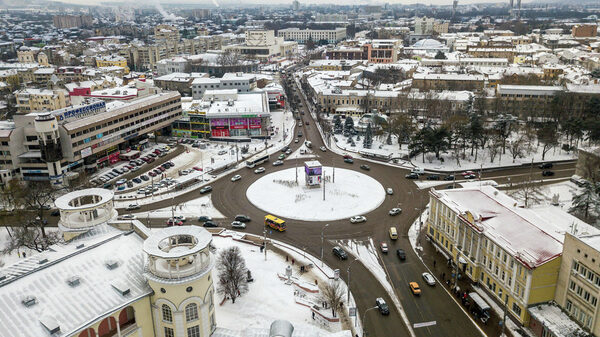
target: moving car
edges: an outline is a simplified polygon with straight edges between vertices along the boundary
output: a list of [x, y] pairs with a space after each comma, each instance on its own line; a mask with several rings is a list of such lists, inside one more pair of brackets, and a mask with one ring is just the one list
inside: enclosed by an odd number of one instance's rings
[[206, 186], [200, 189], [200, 194], [205, 194], [211, 191], [212, 191], [212, 187], [210, 186]]
[[121, 215], [116, 219], [121, 220], [135, 220], [136, 218], [136, 216], [131, 214], [124, 214], [126, 215]]
[[298, 143], [299, 141], [299, 140], [297, 137], [294, 142], [294, 143]]
[[256, 174], [264, 173], [265, 172], [265, 168], [264, 167], [260, 167], [255, 170], [254, 171], [255, 175]]
[[461, 176], [465, 177], [469, 175], [475, 175], [475, 172], [468, 170], [470, 171], [466, 171], [460, 174], [463, 175]]
[[552, 171], [548, 170], [544, 170], [542, 173], [542, 176], [554, 176], [555, 173]]
[[553, 167], [553, 164], [551, 163], [543, 163], [538, 166], [541, 169], [549, 169]]
[[214, 222], [211, 220], [209, 220], [204, 222], [203, 227], [218, 227], [218, 225]]
[[389, 215], [394, 216], [400, 214], [402, 212], [401, 208], [393, 208], [389, 211]]
[[394, 193], [392, 188], [388, 188], [387, 187], [386, 192], [388, 195], [393, 195], [393, 193]]
[[364, 164], [360, 166], [361, 169], [366, 170], [370, 170], [370, 166]]
[[345, 158], [347, 159], [344, 159], [344, 162], [351, 164], [353, 164], [353, 159], [349, 158]]
[[335, 246], [332, 250], [333, 254], [342, 260], [346, 260], [348, 257], [347, 253], [340, 247], [339, 246]]
[[236, 175], [232, 177], [231, 180], [233, 182], [240, 180], [242, 178], [241, 175]]
[[421, 294], [421, 290], [418, 284], [419, 283], [414, 282], [410, 282], [409, 285], [409, 287], [413, 295], [417, 295], [417, 296]]
[[236, 215], [234, 220], [236, 221], [245, 222], [250, 222], [251, 220], [251, 218], [249, 216], [245, 215]]
[[406, 260], [406, 254], [404, 250], [402, 249], [398, 249], [396, 250], [398, 258], [403, 261]]
[[383, 242], [380, 243], [380, 248], [382, 252], [382, 253], [386, 253], [387, 255], [388, 251], [388, 247], [387, 243]]
[[242, 222], [238, 221], [234, 221], [231, 223], [231, 227], [233, 228], [240, 229], [244, 229], [246, 228], [246, 224]]
[[422, 277], [426, 283], [430, 286], [435, 286], [436, 282], [435, 283], [435, 278], [429, 273], [426, 272], [422, 274]]
[[136, 204], [129, 204], [126, 209], [129, 210], [131, 210], [140, 209], [140, 205]]
[[354, 216], [350, 218], [350, 222], [353, 223], [361, 223], [366, 221], [367, 220], [365, 216]]
[[212, 221], [212, 218], [209, 216], [205, 216], [203, 215], [198, 217], [198, 221], [201, 222]]
[[285, 154], [280, 154], [278, 157], [279, 160], [284, 160], [286, 156]]
[[390, 227], [389, 231], [389, 235], [392, 240], [396, 240], [398, 239], [398, 235], [396, 227]]
[[319, 149], [323, 152], [326, 152], [326, 148], [323, 146], [322, 145]]
[[430, 180], [440, 180], [440, 176], [438, 175], [430, 175], [425, 179]]
[[286, 155], [290, 155], [292, 152], [292, 150], [291, 149], [287, 149], [285, 153]]
[[275, 166], [279, 166], [283, 165], [283, 161], [282, 160], [278, 160], [272, 163], [274, 164], [271, 165]]
[[182, 215], [178, 215], [174, 216], [175, 220], [178, 220], [184, 222], [186, 221], [186, 217]]
[[444, 180], [447, 181], [451, 181], [455, 180], [455, 176], [453, 175], [446, 175], [448, 176], [444, 177]]
[[419, 175], [415, 173], [410, 173], [404, 176], [406, 177], [404, 178], [409, 179], [419, 179]]
[[179, 220], [168, 219], [166, 222], [166, 224], [168, 227], [173, 226], [182, 226], [183, 224], [183, 222]]
[[466, 179], [475, 179], [477, 176], [474, 174], [470, 174], [462, 176]]
[[383, 298], [377, 298], [376, 301], [376, 305], [378, 309], [382, 315], [389, 315], [389, 308]]

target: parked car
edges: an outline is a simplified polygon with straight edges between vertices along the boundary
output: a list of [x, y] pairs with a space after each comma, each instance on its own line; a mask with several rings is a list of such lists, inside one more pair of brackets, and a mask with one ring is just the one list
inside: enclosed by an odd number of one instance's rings
[[463, 175], [461, 176], [465, 177], [469, 175], [475, 175], [475, 172], [468, 170], [470, 171], [466, 171], [460, 174]]
[[542, 172], [542, 176], [554, 176], [555, 173], [553, 172], [555, 171], [545, 170]]
[[380, 248], [382, 252], [383, 253], [387, 254], [388, 252], [388, 247], [387, 243], [383, 242], [380, 243]]
[[209, 220], [204, 222], [203, 227], [218, 227], [217, 223], [216, 223], [211, 220]]
[[370, 170], [370, 166], [368, 165], [362, 164], [364, 165], [360, 165], [360, 168], [364, 170]]
[[382, 315], [389, 315], [389, 308], [383, 298], [377, 298], [376, 301], [376, 305], [378, 309]]
[[142, 180], [138, 177], [137, 177], [132, 180], [132, 181], [138, 184], [142, 183]]
[[227, 154], [227, 150], [220, 150], [218, 153], [218, 155], [223, 155]]
[[365, 216], [354, 216], [350, 218], [350, 222], [353, 223], [361, 223], [366, 221], [367, 220]]
[[389, 211], [389, 215], [394, 216], [400, 214], [402, 212], [401, 208], [393, 208]]
[[250, 222], [251, 220], [251, 218], [249, 216], [245, 215], [236, 215], [234, 219], [235, 221], [246, 222]]
[[444, 180], [447, 181], [451, 181], [455, 180], [455, 176], [453, 175], [446, 175], [448, 176], [444, 177]]
[[347, 159], [344, 159], [345, 164], [346, 163], [353, 164], [353, 159], [349, 158], [345, 158]]
[[246, 228], [246, 224], [242, 222], [238, 221], [234, 221], [231, 223], [231, 227], [233, 228], [240, 229], [244, 229]]
[[200, 189], [200, 194], [205, 194], [212, 191], [212, 187], [210, 186], [205, 186]]
[[350, 156], [352, 155], [346, 154], [342, 157], [345, 159], [351, 159], [354, 157]]
[[285, 154], [281, 154], [278, 156], [278, 160], [284, 160], [286, 156]]
[[435, 286], [436, 282], [435, 283], [435, 278], [429, 273], [426, 272], [422, 274], [422, 276], [425, 282], [430, 286]]
[[417, 296], [421, 294], [421, 290], [418, 284], [419, 283], [414, 282], [410, 282], [409, 285], [409, 287], [412, 293]]
[[440, 176], [438, 175], [430, 175], [425, 179], [430, 180], [440, 180]]
[[410, 173], [406, 175], [405, 176], [406, 179], [419, 179], [419, 175], [415, 173], [411, 173], [413, 172]]
[[254, 171], [255, 175], [256, 174], [264, 173], [265, 172], [265, 168], [264, 167], [260, 167], [255, 170]]
[[406, 259], [406, 254], [404, 250], [402, 249], [397, 249], [396, 252], [399, 259], [403, 261]]
[[541, 169], [549, 169], [553, 167], [553, 164], [551, 163], [543, 163], [538, 166], [540, 170]]
[[130, 204], [125, 208], [128, 210], [134, 210], [142, 208], [139, 206], [141, 205], [135, 204]]
[[178, 215], [174, 216], [174, 219], [177, 220], [184, 222], [186, 222], [186, 217], [182, 215]]
[[147, 177], [149, 176], [143, 175], [140, 176], [140, 178], [144, 181], [146, 181], [151, 180]]
[[386, 188], [386, 193], [389, 195], [393, 195], [393, 193], [394, 193], [392, 188]]
[[282, 160], [278, 160], [272, 163], [274, 164], [271, 165], [275, 166], [279, 166], [283, 165], [284, 162]]
[[198, 217], [198, 221], [201, 222], [212, 221], [212, 218], [209, 216], [205, 216], [203, 215]]
[[419, 175], [426, 173], [424, 169], [419, 167], [416, 167], [412, 169], [411, 173], [415, 173]]
[[348, 257], [347, 253], [340, 247], [339, 246], [335, 246], [332, 250], [333, 254], [342, 260], [346, 260]]
[[241, 175], [236, 175], [232, 177], [231, 180], [233, 182], [240, 180], [242, 178]]
[[183, 224], [183, 222], [179, 220], [168, 219], [166, 222], [166, 224], [168, 227], [173, 226], [182, 226]]
[[462, 176], [466, 179], [475, 179], [477, 176], [474, 174], [470, 174]]

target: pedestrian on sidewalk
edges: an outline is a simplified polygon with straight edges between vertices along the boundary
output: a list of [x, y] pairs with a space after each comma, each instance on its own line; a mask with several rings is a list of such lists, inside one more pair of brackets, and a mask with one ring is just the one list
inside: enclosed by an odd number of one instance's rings
[[436, 259], [435, 261], [434, 259], [433, 264], [434, 270], [436, 267]]

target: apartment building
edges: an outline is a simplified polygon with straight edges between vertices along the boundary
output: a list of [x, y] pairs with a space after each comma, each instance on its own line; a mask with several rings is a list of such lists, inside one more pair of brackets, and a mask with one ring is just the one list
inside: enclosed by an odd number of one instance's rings
[[193, 39], [184, 39], [180, 41], [168, 40], [157, 44], [137, 46], [133, 46], [126, 52], [134, 69], [139, 70], [149, 69], [154, 70], [160, 60], [176, 57], [178, 55], [194, 55], [204, 53], [210, 50], [220, 50], [222, 47], [222, 37], [218, 36], [199, 36]]
[[235, 89], [240, 93], [253, 91], [257, 86], [256, 79], [256, 75], [252, 74], [238, 73], [225, 73], [222, 78], [204, 77], [194, 79], [191, 84], [193, 100], [198, 100], [202, 98], [205, 91], [209, 90], [230, 89]]
[[302, 30], [298, 28], [290, 28], [282, 29], [278, 31], [278, 36], [283, 38], [287, 41], [295, 41], [299, 43], [305, 43], [310, 40], [314, 41], [315, 43], [319, 43], [323, 41], [330, 44], [335, 44], [346, 39], [346, 27], [339, 27], [334, 29], [306, 29]]
[[47, 89], [25, 88], [27, 89], [22, 89], [15, 92], [15, 96], [17, 105], [17, 109], [19, 113], [26, 113], [40, 111], [49, 111], [67, 107], [70, 103], [69, 95], [67, 91], [62, 89], [55, 89], [53, 90]]
[[281, 37], [275, 37], [273, 30], [249, 30], [245, 32], [245, 42], [242, 44], [235, 44], [224, 47], [225, 52], [229, 51], [236, 52], [242, 55], [256, 58], [262, 61], [269, 61], [274, 58], [281, 58], [290, 57], [298, 52], [298, 43], [294, 41], [286, 41]]
[[496, 87], [496, 95], [499, 104], [502, 104], [502, 109], [513, 114], [518, 115], [529, 112], [536, 111], [540, 113], [549, 109], [549, 105], [556, 94], [564, 91], [564, 88], [560, 86], [546, 86], [524, 85], [503, 85], [501, 84]]
[[155, 40], [162, 42], [167, 41], [179, 41], [180, 37], [179, 31], [177, 27], [170, 25], [165, 24], [161, 24], [154, 27], [154, 36]]
[[79, 27], [92, 27], [93, 19], [91, 15], [53, 15], [53, 23], [56, 28], [61, 29]]
[[412, 87], [422, 90], [480, 90], [486, 87], [491, 87], [495, 85], [495, 81], [499, 80], [499, 76], [493, 76], [469, 74], [448, 74], [444, 73], [440, 74], [431, 73], [414, 73], [413, 78]]
[[573, 37], [577, 38], [580, 37], [596, 37], [597, 35], [597, 27], [599, 27], [595, 24], [585, 24], [583, 25], [576, 25], [572, 27], [572, 31], [571, 32]]
[[449, 22], [438, 21], [433, 18], [422, 17], [424, 18], [416, 17], [414, 25], [414, 35], [431, 35], [435, 33], [440, 34], [444, 34], [448, 33]]
[[[371, 109], [375, 109], [382, 112], [394, 110], [398, 108], [397, 101], [400, 93], [393, 91], [371, 90], [361, 90], [357, 89], [353, 90], [344, 90], [336, 88], [327, 88], [318, 90], [316, 97], [317, 101], [325, 112], [330, 113], [335, 113], [344, 115], [361, 116], [365, 113], [370, 113], [373, 111], [365, 111], [364, 106], [368, 105]], [[366, 104], [365, 100], [369, 101]]]
[[450, 190], [430, 190], [431, 211], [426, 223], [427, 235], [435, 246], [449, 256], [454, 267], [461, 275], [481, 284], [497, 303], [506, 304], [509, 315], [527, 327], [530, 317], [527, 308], [533, 305], [553, 301], [556, 290], [560, 287], [558, 280], [565, 233], [570, 231], [573, 226], [577, 226], [581, 232], [593, 233], [599, 235], [600, 231], [582, 222], [561, 209], [551, 205], [534, 208], [521, 208], [519, 202], [491, 186], [482, 186], [478, 188], [465, 188]]
[[373, 40], [366, 40], [358, 42], [355, 46], [341, 46], [326, 50], [325, 54], [328, 60], [366, 60], [372, 63], [395, 63], [398, 59], [398, 53], [402, 50], [403, 46], [401, 40], [393, 39], [375, 39]]
[[126, 74], [129, 73], [129, 69], [127, 65], [127, 61], [125, 57], [113, 54], [109, 54], [111, 55], [104, 55], [96, 57], [96, 67], [119, 67], [123, 68]]

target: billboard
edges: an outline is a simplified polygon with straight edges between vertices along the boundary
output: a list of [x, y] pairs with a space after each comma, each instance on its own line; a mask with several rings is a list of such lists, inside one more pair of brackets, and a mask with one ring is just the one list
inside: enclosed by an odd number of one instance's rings
[[92, 148], [90, 147], [86, 147], [88, 148], [83, 148], [81, 151], [81, 158], [83, 158], [87, 157], [92, 154]]

